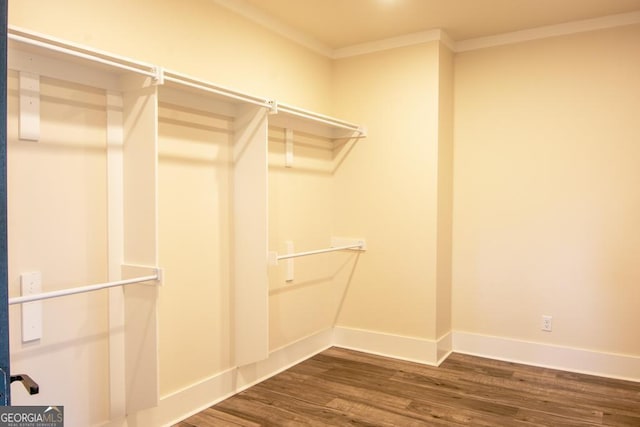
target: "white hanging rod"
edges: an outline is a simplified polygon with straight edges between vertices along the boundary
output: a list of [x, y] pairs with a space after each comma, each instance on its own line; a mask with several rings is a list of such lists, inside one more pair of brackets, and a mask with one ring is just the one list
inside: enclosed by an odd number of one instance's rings
[[[152, 66], [148, 66], [150, 70], [146, 70], [129, 64], [135, 64], [134, 62], [119, 58], [113, 57], [107, 58], [77, 50], [72, 47], [61, 46], [33, 39], [15, 34], [9, 33], [8, 39], [53, 51], [66, 54], [72, 56], [94, 62], [151, 77], [157, 80], [158, 76], [156, 71]], [[140, 65], [140, 67], [146, 67], [146, 65]]]
[[186, 86], [196, 89], [244, 102], [249, 103], [263, 107], [272, 108], [272, 103], [266, 99], [254, 98], [253, 97], [216, 86], [191, 78], [174, 73], [164, 72], [164, 81], [167, 81]]
[[278, 261], [281, 260], [312, 255], [330, 252], [351, 249], [363, 249], [363, 243], [358, 243], [356, 244], [343, 246], [331, 247], [331, 248], [315, 250], [283, 255], [278, 255], [277, 258]]
[[30, 295], [26, 295], [18, 297], [10, 298], [8, 302], [9, 305], [20, 304], [54, 298], [76, 294], [85, 293], [108, 288], [144, 282], [151, 281], [156, 281], [160, 280], [160, 274], [159, 269], [155, 269], [155, 274], [151, 275], [117, 281], [78, 287]]
[[275, 108], [276, 113], [282, 112], [283, 113], [307, 119], [317, 122], [326, 124], [335, 127], [348, 130], [359, 133], [360, 136], [364, 136], [366, 132], [363, 128], [357, 125], [343, 121], [327, 116], [302, 109], [281, 104], [277, 104]]

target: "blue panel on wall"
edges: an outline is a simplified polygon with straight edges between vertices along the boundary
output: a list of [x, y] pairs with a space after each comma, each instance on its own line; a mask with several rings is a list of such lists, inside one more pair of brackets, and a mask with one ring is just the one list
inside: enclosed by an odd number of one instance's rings
[[0, 381], [0, 405], [5, 406], [10, 405], [10, 367], [8, 309], [8, 257], [7, 232], [7, 111], [7, 0], [0, 0], [0, 103], [0, 373], [2, 377]]

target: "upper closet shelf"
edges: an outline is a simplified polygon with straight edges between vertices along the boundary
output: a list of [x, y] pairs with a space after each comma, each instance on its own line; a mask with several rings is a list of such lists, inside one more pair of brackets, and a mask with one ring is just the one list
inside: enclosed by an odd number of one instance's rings
[[361, 126], [338, 119], [281, 103], [275, 103], [273, 106], [269, 123], [277, 127], [297, 129], [313, 134], [333, 139], [356, 138], [361, 138], [366, 137], [366, 129]]
[[8, 33], [8, 68], [22, 71], [31, 72], [62, 80], [75, 82], [101, 88], [115, 90], [120, 89], [122, 83], [120, 79], [123, 75], [132, 74], [146, 76], [158, 81], [161, 77], [161, 70], [156, 66], [60, 40], [47, 36], [9, 26]]
[[161, 99], [167, 99], [171, 102], [186, 105], [192, 105], [205, 110], [215, 110], [231, 116], [238, 115], [238, 108], [249, 105], [254, 106], [263, 107], [270, 110], [274, 102], [264, 97], [258, 97], [223, 87], [200, 79], [176, 72], [163, 69], [160, 84], [160, 91]]
[[[122, 77], [133, 75], [147, 77], [171, 100], [189, 103], [212, 102], [234, 110], [249, 105], [262, 107], [270, 109], [269, 124], [287, 129], [292, 129], [331, 139], [344, 139], [361, 138], [366, 136], [366, 129], [359, 125], [278, 102], [272, 99], [247, 94], [219, 86], [204, 80], [167, 70], [160, 66], [142, 62], [61, 40], [45, 35], [9, 26], [8, 33], [8, 68], [22, 72], [31, 73], [109, 90], [123, 90], [127, 80]], [[197, 99], [185, 100], [185, 95], [193, 96]]]

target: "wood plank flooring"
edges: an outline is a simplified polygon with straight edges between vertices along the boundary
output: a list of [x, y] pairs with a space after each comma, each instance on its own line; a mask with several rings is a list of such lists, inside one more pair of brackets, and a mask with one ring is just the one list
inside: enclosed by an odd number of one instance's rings
[[331, 348], [259, 384], [181, 422], [176, 427], [239, 426], [442, 426], [640, 426], [640, 383], [616, 380], [528, 366], [459, 354], [453, 354], [438, 368], [337, 348]]

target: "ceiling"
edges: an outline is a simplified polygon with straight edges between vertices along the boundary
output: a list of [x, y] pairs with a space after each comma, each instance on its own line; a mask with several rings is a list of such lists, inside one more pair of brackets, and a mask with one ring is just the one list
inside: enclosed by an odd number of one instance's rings
[[435, 29], [444, 30], [454, 41], [458, 41], [610, 15], [640, 11], [640, 0], [215, 0], [219, 3], [263, 24], [268, 23], [270, 27], [287, 28], [285, 32], [302, 36], [327, 49], [334, 50], [352, 46]]

